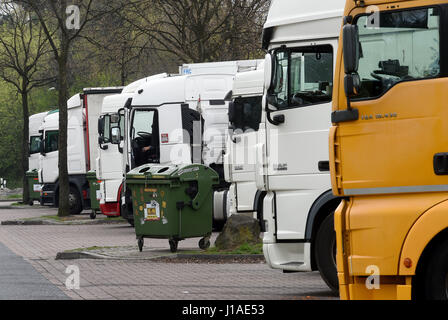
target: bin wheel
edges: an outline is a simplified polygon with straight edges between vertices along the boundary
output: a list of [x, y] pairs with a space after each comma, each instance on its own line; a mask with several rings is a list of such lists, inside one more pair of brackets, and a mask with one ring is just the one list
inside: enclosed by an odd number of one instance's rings
[[138, 247], [140, 252], [144, 251], [143, 250], [144, 243], [144, 239], [145, 238], [141, 237], [139, 238], [138, 239]]
[[28, 204], [30, 205], [28, 206], [33, 206], [34, 205], [34, 201], [32, 200], [30, 200]]
[[94, 210], [92, 210], [90, 214], [90, 218], [93, 220], [96, 219], [96, 211]]
[[178, 241], [176, 240], [170, 239], [169, 242], [170, 247], [170, 251], [173, 253], [177, 252], [178, 246]]
[[207, 250], [210, 246], [211, 242], [210, 244], [210, 239], [206, 238], [202, 238], [199, 242], [199, 248], [203, 250]]

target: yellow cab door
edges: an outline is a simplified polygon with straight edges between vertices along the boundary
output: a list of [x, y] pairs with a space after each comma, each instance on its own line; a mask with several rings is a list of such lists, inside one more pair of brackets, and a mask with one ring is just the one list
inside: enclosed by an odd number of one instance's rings
[[[349, 197], [344, 209], [346, 213], [343, 220], [345, 248], [345, 272], [353, 277], [370, 275], [373, 266], [381, 276], [397, 276], [400, 250], [407, 233], [418, 217], [432, 206], [448, 198], [448, 111], [448, 54], [446, 45], [448, 8], [442, 1], [387, 1], [389, 3], [355, 8], [348, 12], [359, 31], [360, 53], [358, 72], [361, 83], [359, 94], [350, 100], [351, 106], [359, 114], [355, 118], [339, 119], [332, 130], [333, 184], [335, 194]], [[342, 54], [337, 72], [339, 86], [336, 99], [335, 110], [340, 111], [348, 109], [344, 88], [344, 72]], [[339, 272], [343, 266], [339, 259]]]

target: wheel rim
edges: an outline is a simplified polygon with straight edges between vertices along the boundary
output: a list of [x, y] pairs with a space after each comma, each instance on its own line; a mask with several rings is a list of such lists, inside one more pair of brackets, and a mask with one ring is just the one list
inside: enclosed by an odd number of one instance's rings
[[76, 203], [76, 198], [74, 194], [72, 193], [70, 193], [68, 198], [69, 202], [69, 205], [71, 209], [75, 207]]

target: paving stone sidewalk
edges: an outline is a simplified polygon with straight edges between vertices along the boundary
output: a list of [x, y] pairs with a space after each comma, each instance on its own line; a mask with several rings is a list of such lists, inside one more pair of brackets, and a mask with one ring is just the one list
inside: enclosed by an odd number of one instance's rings
[[[280, 271], [271, 269], [265, 264], [227, 264], [163, 263], [144, 260], [55, 260], [57, 252], [79, 248], [100, 247], [135, 247], [137, 252], [135, 234], [133, 228], [127, 225], [44, 225], [40, 226], [0, 226], [0, 241], [13, 252], [29, 261], [36, 270], [72, 299], [168, 299], [183, 300], [210, 299], [214, 300], [241, 299], [261, 300], [266, 299], [335, 299], [317, 273], [284, 274]], [[30, 217], [57, 213], [55, 208], [0, 209], [0, 220]], [[69, 274], [65, 273], [70, 265], [76, 265], [80, 271], [80, 290], [69, 290], [64, 286]], [[167, 240], [149, 239], [145, 244], [145, 248], [152, 249], [169, 250]], [[179, 250], [196, 249], [199, 238], [179, 242]]]

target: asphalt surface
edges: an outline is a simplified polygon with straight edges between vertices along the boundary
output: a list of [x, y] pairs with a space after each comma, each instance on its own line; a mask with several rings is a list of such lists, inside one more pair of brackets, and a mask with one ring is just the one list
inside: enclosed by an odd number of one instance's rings
[[68, 297], [58, 288], [38, 272], [34, 268], [31, 264], [12, 252], [0, 242], [0, 300], [55, 300], [68, 299]]

